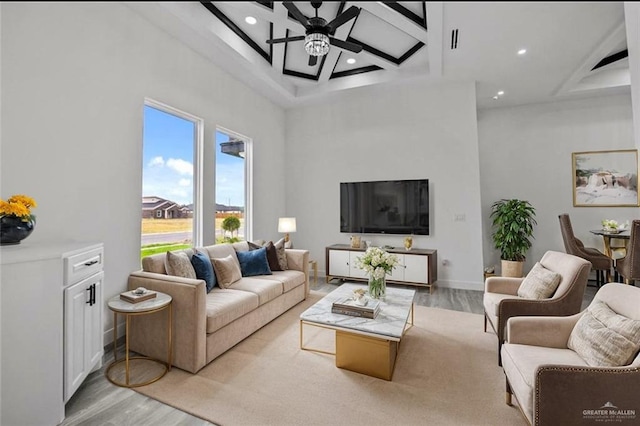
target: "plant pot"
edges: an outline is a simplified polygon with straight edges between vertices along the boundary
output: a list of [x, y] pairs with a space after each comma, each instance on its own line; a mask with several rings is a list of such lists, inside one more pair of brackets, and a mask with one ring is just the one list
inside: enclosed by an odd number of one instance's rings
[[501, 267], [502, 271], [501, 275], [504, 277], [514, 277], [521, 278], [523, 275], [523, 271], [524, 261], [513, 261], [501, 260]]
[[0, 219], [0, 245], [9, 245], [18, 244], [30, 235], [34, 229], [35, 225], [35, 221], [33, 219], [26, 221], [19, 217], [15, 216], [2, 216]]

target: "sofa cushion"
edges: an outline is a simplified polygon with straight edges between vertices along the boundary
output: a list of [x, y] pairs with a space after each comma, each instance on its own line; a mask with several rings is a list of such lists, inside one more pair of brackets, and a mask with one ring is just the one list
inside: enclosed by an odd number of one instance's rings
[[224, 288], [228, 288], [233, 283], [241, 279], [241, 272], [237, 257], [230, 255], [223, 258], [215, 258], [211, 259], [217, 280], [220, 286]]
[[304, 284], [306, 280], [305, 274], [303, 272], [295, 270], [289, 270], [285, 271], [273, 271], [272, 275], [268, 276], [263, 276], [260, 278], [278, 281], [282, 283], [283, 287], [283, 292], [285, 293], [299, 286]]
[[280, 266], [280, 270], [287, 270], [288, 268], [287, 261], [284, 238], [283, 238], [279, 240], [273, 245], [275, 246], [279, 264]]
[[501, 293], [497, 293], [485, 292], [483, 298], [483, 303], [485, 311], [493, 315], [498, 316], [498, 312], [499, 306], [501, 301], [507, 299], [512, 299], [517, 300], [518, 298], [517, 296], [506, 294]]
[[504, 343], [501, 350], [503, 368], [513, 392], [523, 411], [531, 422], [530, 416], [533, 411], [534, 389], [537, 371], [539, 367], [546, 364], [580, 366], [588, 366], [576, 353], [569, 349], [563, 349]]
[[244, 277], [263, 275], [271, 275], [272, 273], [267, 262], [266, 251], [265, 247], [254, 250], [237, 252], [237, 255], [240, 266], [241, 274]]
[[252, 293], [259, 297], [259, 304], [262, 305], [274, 299], [283, 294], [283, 286], [281, 282], [267, 279], [260, 276], [256, 277], [244, 277], [230, 285], [228, 289], [240, 290]]
[[543, 266], [537, 261], [534, 266], [524, 279], [518, 289], [517, 293], [519, 297], [530, 299], [546, 299], [552, 296], [561, 281], [561, 275], [548, 269]]
[[207, 253], [196, 251], [191, 258], [191, 262], [196, 273], [196, 277], [205, 281], [206, 282], [207, 292], [210, 292], [216, 284], [216, 277], [213, 268], [212, 262]]
[[614, 367], [628, 365], [633, 359], [640, 348], [640, 321], [627, 318], [614, 312], [606, 303], [598, 300], [591, 303], [578, 321], [572, 331], [568, 341], [568, 347], [578, 353], [590, 366], [599, 367]]
[[195, 271], [188, 255], [183, 252], [177, 252], [167, 251], [165, 259], [165, 267], [168, 275], [177, 276], [179, 277], [196, 279], [197, 277]]
[[212, 333], [220, 329], [235, 320], [256, 309], [259, 305], [259, 298], [255, 293], [229, 289], [224, 289], [216, 287], [206, 296], [206, 311], [207, 315], [206, 326], [206, 333]]
[[271, 271], [281, 271], [282, 269], [280, 265], [277, 252], [275, 247], [272, 241], [266, 242], [259, 240], [255, 242], [248, 242], [250, 250], [255, 250], [264, 247], [266, 248], [266, 252], [268, 264]]

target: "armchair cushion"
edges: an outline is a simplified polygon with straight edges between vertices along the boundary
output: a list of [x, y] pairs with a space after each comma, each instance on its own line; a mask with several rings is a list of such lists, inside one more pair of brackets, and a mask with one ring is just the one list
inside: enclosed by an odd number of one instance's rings
[[614, 312], [606, 303], [596, 300], [587, 309], [574, 328], [569, 338], [568, 347], [578, 353], [590, 366], [599, 367], [614, 367], [628, 365], [634, 358], [640, 348], [640, 321], [627, 318]]
[[518, 290], [518, 296], [529, 299], [546, 299], [552, 296], [559, 284], [561, 280], [560, 274], [547, 269], [538, 262], [536, 262], [534, 266], [522, 282]]

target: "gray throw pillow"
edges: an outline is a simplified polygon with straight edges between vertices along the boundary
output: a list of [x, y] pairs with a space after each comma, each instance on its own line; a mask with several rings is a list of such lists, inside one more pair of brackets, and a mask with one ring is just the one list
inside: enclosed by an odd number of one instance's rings
[[537, 262], [522, 282], [518, 289], [517, 295], [520, 297], [530, 299], [547, 299], [553, 295], [561, 280], [560, 274], [547, 269], [538, 262]]
[[217, 258], [211, 259], [217, 280], [218, 284], [223, 288], [228, 288], [233, 283], [241, 279], [242, 278], [240, 266], [237, 258], [229, 254], [226, 258]]
[[591, 366], [598, 367], [614, 367], [627, 365], [631, 363], [640, 349], [640, 321], [627, 318], [614, 312], [607, 304], [601, 301], [594, 301], [579, 319], [571, 333], [568, 342], [568, 348], [573, 350]]
[[197, 277], [189, 256], [183, 252], [175, 252], [167, 251], [165, 259], [165, 268], [167, 272], [167, 275], [169, 275], [187, 278], [197, 279]]
[[276, 250], [278, 261], [280, 268], [280, 270], [284, 270], [283, 271], [288, 269], [287, 259], [285, 249], [285, 242], [283, 237], [282, 239], [278, 240], [274, 245]]

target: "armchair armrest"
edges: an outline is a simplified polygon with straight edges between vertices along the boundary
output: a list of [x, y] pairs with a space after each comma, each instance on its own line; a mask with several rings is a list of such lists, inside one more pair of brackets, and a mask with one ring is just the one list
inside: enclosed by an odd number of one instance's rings
[[[554, 365], [544, 365], [537, 370], [534, 397], [533, 425], [562, 424], [564, 425], [594, 423], [596, 418], [604, 416], [614, 422], [621, 418], [621, 424], [636, 424], [640, 418], [640, 401], [637, 396], [640, 389], [640, 368], [631, 366], [612, 368], [597, 368]], [[608, 402], [614, 404], [616, 408], [609, 409], [602, 407]]]
[[[128, 289], [134, 289], [141, 286], [151, 290], [159, 291], [168, 294], [172, 297], [173, 329], [172, 333], [174, 346], [173, 365], [190, 372], [195, 373], [206, 364], [206, 283], [202, 280], [184, 278], [142, 271], [130, 273], [128, 280]], [[164, 312], [131, 318], [131, 350], [162, 360], [166, 358], [166, 343], [167, 321]]]
[[284, 249], [287, 257], [287, 264], [289, 269], [300, 271], [305, 274], [305, 294], [308, 295], [310, 290], [309, 281], [309, 250], [293, 249]]
[[575, 313], [568, 313], [566, 304], [563, 299], [527, 299], [521, 298], [519, 299], [505, 299], [501, 301], [498, 307], [498, 323], [497, 332], [500, 340], [504, 341], [506, 336], [502, 334], [506, 332], [506, 326], [509, 319], [513, 317], [522, 316], [556, 316], [556, 317], [573, 315]]
[[485, 280], [485, 292], [498, 293], [503, 294], [507, 294], [517, 296], [517, 291], [520, 285], [524, 278], [500, 277], [490, 277]]
[[564, 317], [524, 317], [520, 316], [510, 318], [507, 324], [507, 340], [509, 343], [562, 349], [567, 348], [567, 343], [572, 330], [582, 314], [580, 314]]

